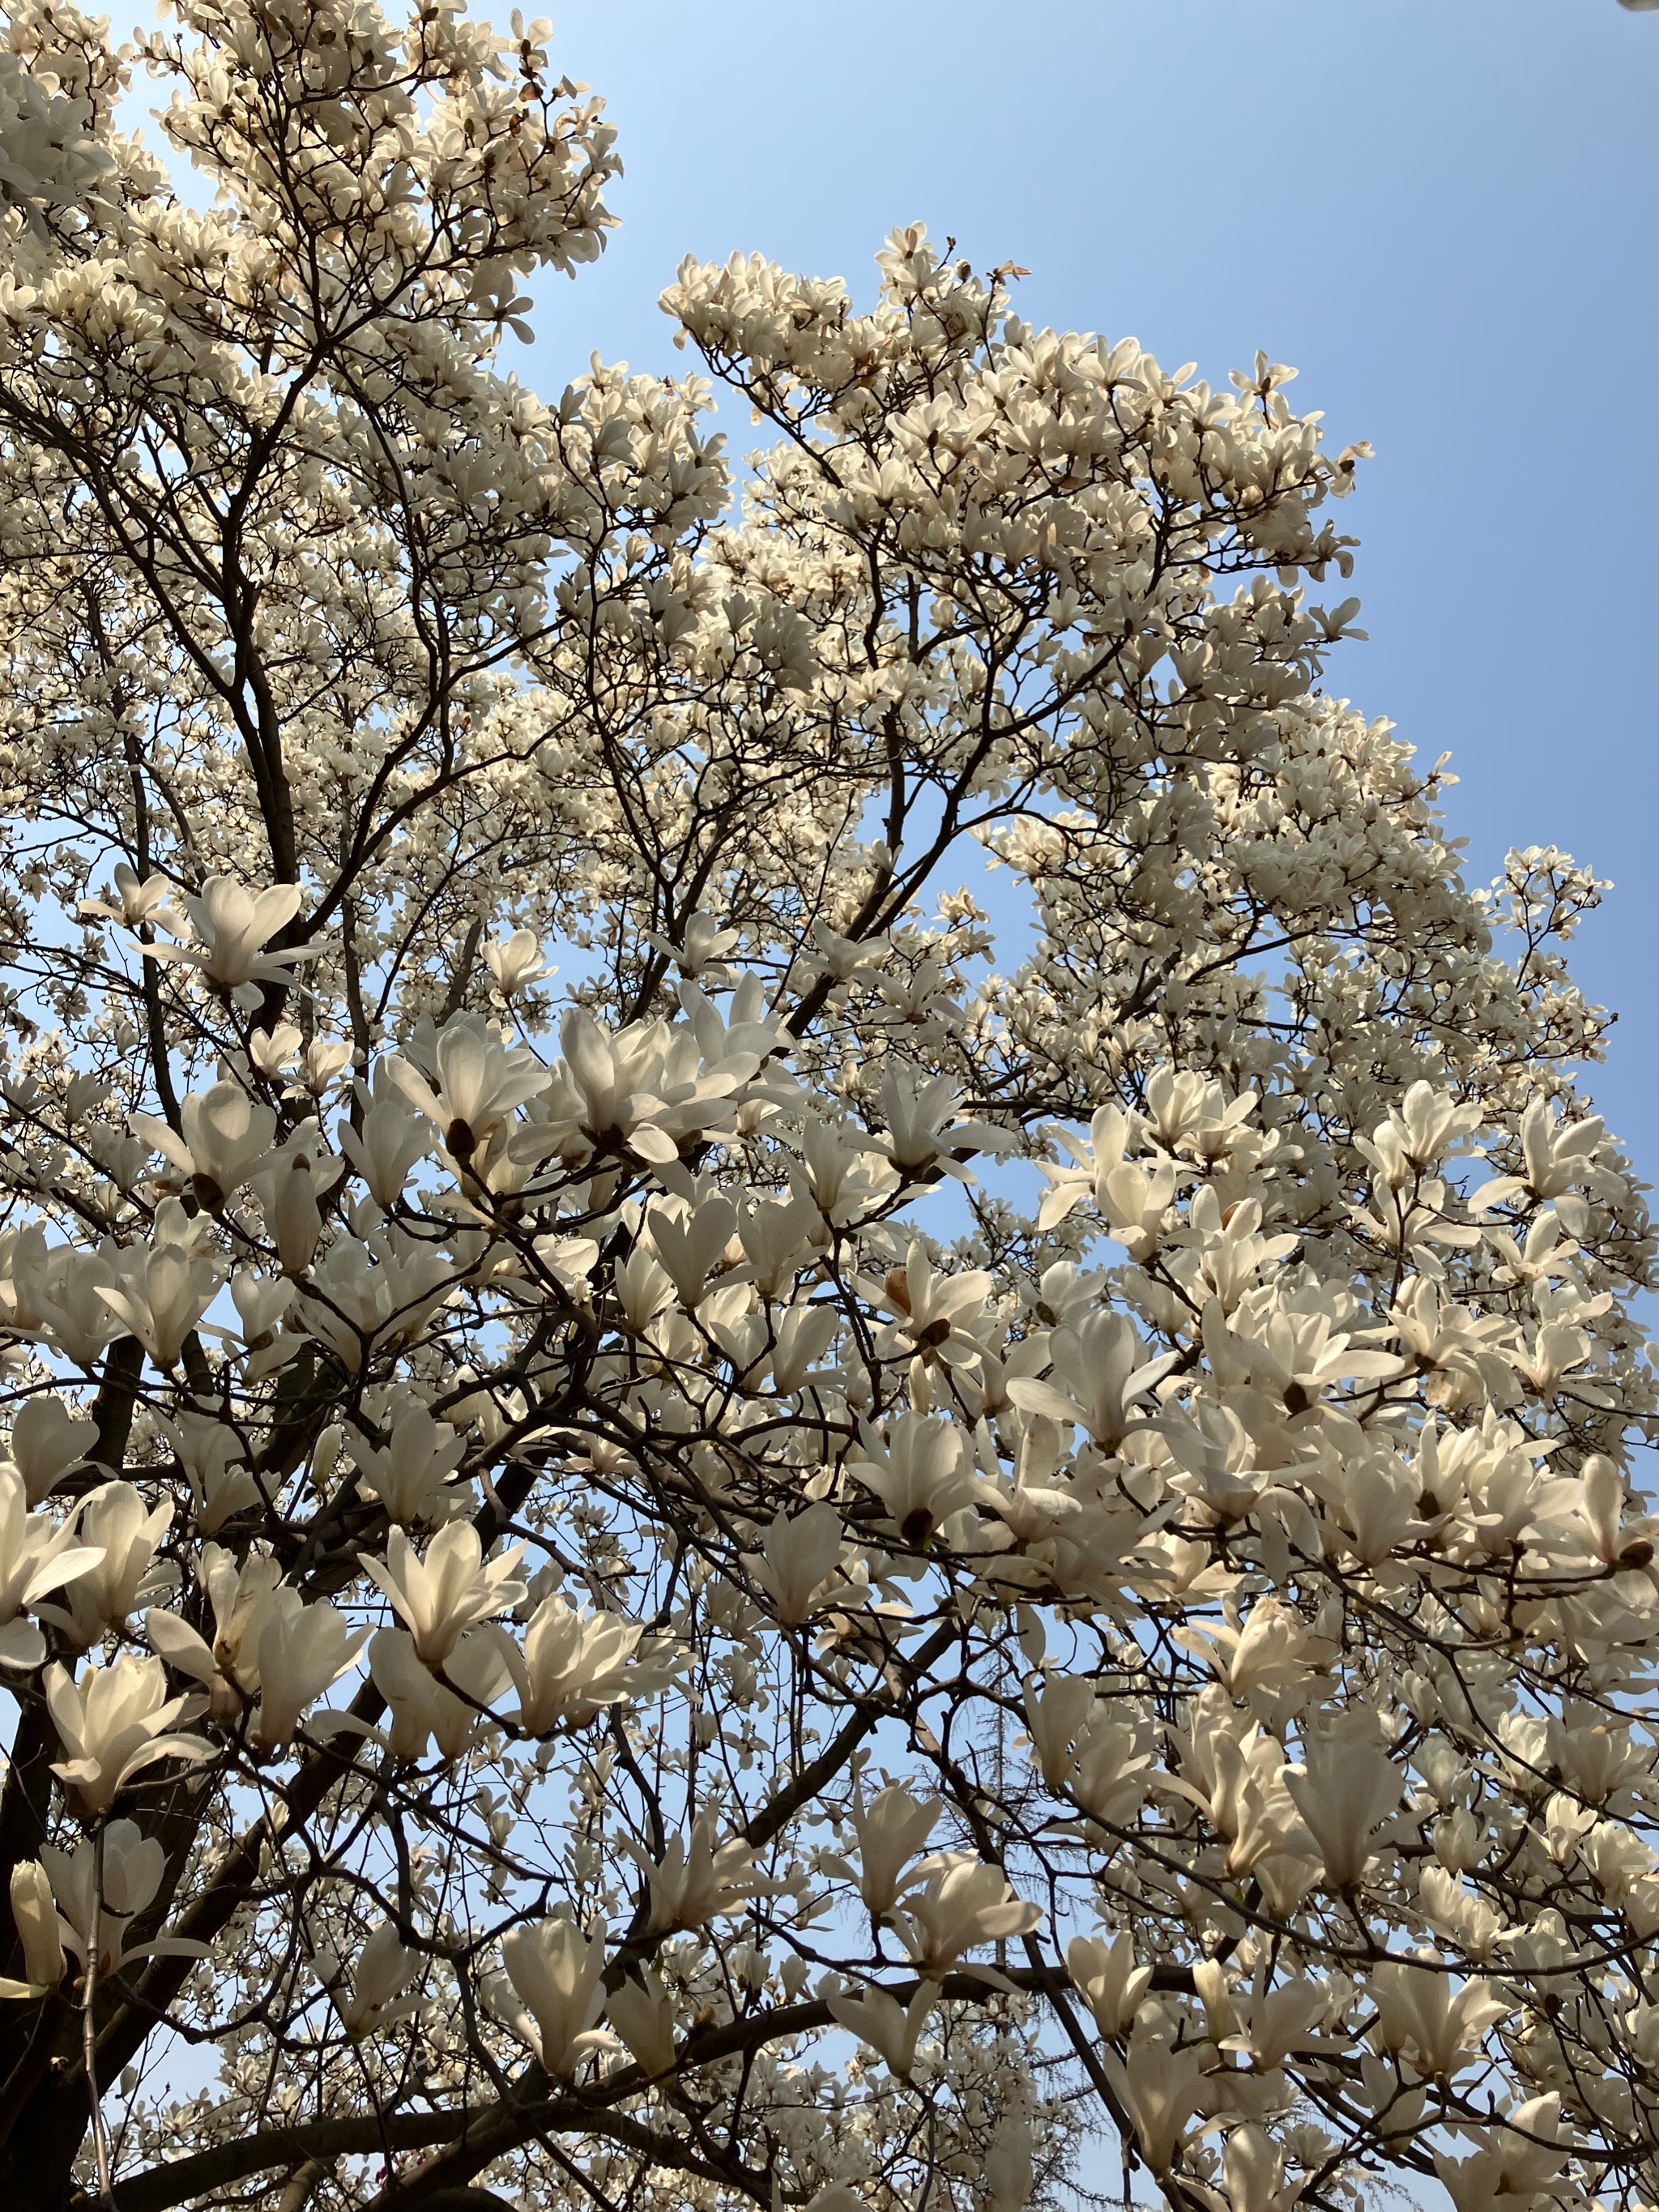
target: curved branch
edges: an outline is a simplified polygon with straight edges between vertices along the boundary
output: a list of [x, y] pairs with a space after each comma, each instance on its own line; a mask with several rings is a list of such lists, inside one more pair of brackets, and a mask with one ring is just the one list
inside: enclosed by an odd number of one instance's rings
[[[614, 2109], [646, 2088], [646, 2079], [636, 2066], [553, 2098], [534, 2094], [547, 2086], [539, 2067], [531, 2064], [514, 2086], [514, 2095], [471, 2112], [415, 2112], [321, 2121], [263, 2131], [116, 2182], [111, 2196], [115, 2212], [159, 2212], [255, 2174], [297, 2162], [380, 2151], [443, 2148], [443, 2156], [423, 2172], [400, 2179], [380, 2203], [419, 2204], [424, 2212], [463, 2212], [471, 2174], [526, 2141], [556, 2132], [607, 2134], [660, 2162], [698, 2170], [726, 2184], [739, 2177], [704, 2168], [690, 2150]], [[827, 2001], [809, 2000], [712, 2027], [682, 2045], [675, 2075], [680, 2077], [732, 2056], [836, 2025]], [[1052, 1997], [1070, 1985], [1063, 1967], [1041, 1963], [1008, 1969], [1004, 1978], [1022, 1990]], [[948, 1974], [938, 1987], [946, 2001], [981, 2002], [988, 1986], [971, 1972]], [[908, 2003], [923, 1984], [915, 1977], [879, 1986], [898, 2003]], [[1154, 1986], [1190, 1991], [1190, 1975], [1165, 1968], [1154, 1976]], [[82, 2199], [77, 2212], [91, 2212], [91, 2199]]]

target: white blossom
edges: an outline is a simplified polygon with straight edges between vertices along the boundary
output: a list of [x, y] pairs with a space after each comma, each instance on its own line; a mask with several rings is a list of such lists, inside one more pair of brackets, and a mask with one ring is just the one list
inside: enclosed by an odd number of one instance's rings
[[[10, 1696], [3, 2170], [19, 2203], [459, 2191], [718, 2212], [760, 2198], [816, 2212], [1019, 2212], [1132, 2165], [1176, 2212], [1294, 2212], [1434, 2173], [1458, 2212], [1639, 2206], [1659, 2171], [1659, 1522], [1646, 1489], [1659, 1381], [1640, 1318], [1656, 1250], [1643, 1183], [1586, 1085], [1607, 1034], [1564, 950], [1607, 886], [1548, 845], [1472, 887], [1434, 767], [1341, 678], [1354, 548], [1334, 517], [1358, 470], [1266, 354], [1214, 382], [1133, 341], [1034, 326], [1015, 281], [908, 225], [880, 248], [874, 294], [749, 258], [683, 264], [664, 299], [690, 373], [669, 379], [600, 362], [546, 398], [504, 356], [544, 287], [599, 251], [616, 143], [546, 25], [331, 0], [192, 0], [132, 56], [65, 1], [16, 0], [0, 40], [0, 729], [7, 1047], [0, 1087], [0, 1654]], [[740, 469], [709, 414], [760, 427]], [[134, 107], [137, 62], [162, 80], [159, 119]]]
[[103, 1548], [77, 1541], [75, 1515], [59, 1523], [43, 1513], [28, 1513], [23, 1480], [15, 1468], [0, 1463], [0, 1662], [10, 1667], [38, 1667], [46, 1656], [45, 1639], [25, 1615], [51, 1593], [101, 1566]]
[[909, 1892], [898, 1925], [910, 1954], [923, 1974], [936, 1980], [961, 1955], [981, 1944], [1025, 1934], [1041, 1923], [1041, 1909], [1016, 1897], [1000, 1869], [985, 1864], [970, 1855], [946, 1853], [922, 1886]]
[[205, 879], [198, 895], [186, 896], [185, 906], [198, 942], [192, 945], [146, 945], [142, 949], [146, 957], [198, 969], [212, 982], [229, 990], [251, 982], [288, 982], [293, 967], [319, 956], [320, 946], [301, 946], [275, 952], [264, 950], [272, 937], [297, 915], [302, 896], [295, 884], [273, 884], [254, 893], [229, 876]]
[[191, 1714], [196, 1701], [185, 1695], [167, 1699], [161, 1661], [123, 1654], [107, 1665], [90, 1668], [76, 1681], [56, 1662], [46, 1669], [43, 1687], [52, 1721], [68, 1758], [52, 1767], [88, 1814], [98, 1815], [138, 1772], [157, 1761], [175, 1759], [189, 1762], [213, 1758], [216, 1748], [208, 1740], [173, 1731], [173, 1723]]
[[605, 2014], [627, 2049], [648, 2077], [655, 2078], [672, 2071], [676, 2063], [675, 2004], [659, 1976], [648, 1972], [642, 1981], [626, 1978], [605, 1997]]
[[516, 1546], [486, 1563], [476, 1529], [469, 1522], [453, 1522], [432, 1538], [424, 1558], [419, 1557], [402, 1528], [392, 1528], [385, 1564], [368, 1559], [364, 1565], [385, 1593], [411, 1635], [417, 1656], [427, 1666], [441, 1666], [467, 1629], [509, 1608], [525, 1595], [525, 1585], [512, 1579], [524, 1548]]
[[643, 1632], [639, 1625], [606, 1615], [585, 1615], [571, 1610], [556, 1593], [544, 1600], [529, 1619], [521, 1645], [510, 1637], [502, 1639], [501, 1652], [520, 1697], [515, 1724], [530, 1735], [544, 1736], [561, 1726], [580, 1727], [603, 1710], [655, 1683], [652, 1670], [635, 1657]]
[[593, 2026], [607, 2001], [603, 1982], [606, 1950], [602, 1936], [585, 1936], [571, 1917], [555, 1916], [538, 1923], [520, 1926], [502, 1940], [502, 1958], [508, 1978], [532, 2026], [526, 2034], [550, 2078], [568, 2079], [589, 2053], [603, 2045], [605, 2039]]
[[82, 1455], [96, 1441], [96, 1423], [76, 1414], [56, 1395], [46, 1394], [28, 1398], [14, 1414], [9, 1443], [11, 1461], [24, 1480], [28, 1507], [39, 1505], [66, 1476], [84, 1462]]
[[9, 1901], [13, 1923], [21, 1945], [24, 1972], [21, 1978], [0, 1978], [0, 1997], [31, 2001], [58, 1986], [66, 1968], [58, 1924], [55, 1903], [46, 1869], [39, 1858], [18, 1861], [9, 1875]]
[[909, 2075], [915, 2066], [921, 2033], [939, 1996], [936, 1982], [924, 1980], [903, 2008], [887, 1992], [872, 1986], [856, 1997], [833, 1996], [828, 2000], [830, 2009], [838, 2023], [876, 2051], [891, 2073], [902, 2078]]

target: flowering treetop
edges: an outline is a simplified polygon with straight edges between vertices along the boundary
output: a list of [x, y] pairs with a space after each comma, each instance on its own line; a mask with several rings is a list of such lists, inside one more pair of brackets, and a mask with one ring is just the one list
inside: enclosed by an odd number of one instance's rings
[[[1220, 392], [1121, 343], [1029, 328], [1006, 287], [908, 229], [888, 241], [875, 307], [760, 261], [684, 266], [665, 302], [702, 374], [670, 381], [605, 368], [544, 403], [500, 366], [532, 275], [594, 257], [615, 156], [597, 101], [551, 72], [543, 24], [501, 37], [442, 3], [400, 27], [341, 0], [189, 0], [132, 55], [57, 0], [11, 9], [0, 51], [0, 777], [4, 782], [0, 1665], [17, 1715], [0, 1810], [11, 1904], [0, 2015], [0, 2172], [27, 2205], [538, 2206], [1009, 2212], [1122, 2171], [1179, 2212], [1332, 2212], [1390, 2175], [1474, 2212], [1650, 2202], [1659, 2186], [1659, 1773], [1648, 1715], [1659, 1583], [1633, 1455], [1654, 1429], [1654, 1379], [1630, 1305], [1653, 1262], [1641, 1186], [1574, 1085], [1602, 1036], [1560, 951], [1600, 886], [1547, 848], [1469, 890], [1409, 746], [1322, 690], [1323, 659], [1356, 614], [1332, 507], [1352, 479], [1264, 357]], [[713, 380], [754, 412], [767, 442], [740, 491], [707, 416]], [[162, 153], [124, 131], [118, 103], [138, 60], [171, 88]], [[972, 841], [1030, 900], [1030, 946], [996, 939]]]

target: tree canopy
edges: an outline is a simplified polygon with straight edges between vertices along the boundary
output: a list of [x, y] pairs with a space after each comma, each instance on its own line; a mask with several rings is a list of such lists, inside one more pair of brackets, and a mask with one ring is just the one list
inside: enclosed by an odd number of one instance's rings
[[[1331, 454], [1265, 356], [1219, 390], [1121, 341], [1030, 328], [1013, 282], [903, 229], [886, 243], [874, 306], [759, 259], [684, 267], [664, 302], [694, 366], [677, 380], [604, 368], [545, 401], [509, 372], [535, 277], [595, 258], [617, 156], [599, 101], [556, 74], [544, 23], [500, 33], [440, 0], [392, 24], [368, 0], [187, 0], [131, 51], [61, 0], [13, 0], [0, 33], [0, 1663], [15, 1718], [0, 1810], [10, 1907], [0, 1990], [0, 2172], [19, 2207], [1006, 2212], [1130, 2195], [1183, 2212], [1349, 2212], [1391, 2183], [1468, 2212], [1646, 2204], [1659, 2192], [1659, 1750], [1650, 1721], [1659, 1572], [1638, 1474], [1656, 1405], [1635, 1299], [1654, 1267], [1644, 1190], [1578, 1085], [1604, 1035], [1562, 953], [1596, 880], [1548, 848], [1471, 889], [1438, 811], [1444, 769], [1323, 688], [1352, 556], [1332, 515], [1364, 450]], [[708, 416], [714, 390], [763, 447], [739, 469]], [[149, 73], [167, 100], [152, 141], [130, 128]]]

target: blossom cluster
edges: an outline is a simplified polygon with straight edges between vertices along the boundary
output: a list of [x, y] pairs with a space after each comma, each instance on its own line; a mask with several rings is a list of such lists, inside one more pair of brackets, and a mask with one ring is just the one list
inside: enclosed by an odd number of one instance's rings
[[[1659, 2201], [1659, 1747], [1650, 1721], [1659, 1563], [1639, 1468], [1659, 1408], [1634, 1300], [1653, 1280], [1644, 1188], [1578, 1085], [1603, 1033], [1562, 951], [1601, 885], [1551, 848], [1472, 890], [1410, 746], [1321, 688], [1357, 603], [1313, 599], [1352, 558], [1329, 517], [1364, 453], [1330, 455], [1265, 356], [1218, 392], [1137, 346], [1029, 328], [1007, 286], [906, 229], [884, 250], [876, 306], [757, 260], [684, 267], [664, 302], [702, 371], [676, 382], [603, 367], [547, 404], [501, 369], [524, 281], [597, 252], [614, 151], [597, 102], [550, 72], [545, 25], [499, 36], [443, 4], [398, 27], [353, 0], [191, 0], [134, 55], [67, 6], [27, 3], [0, 46], [0, 764], [9, 819], [0, 863], [0, 1676], [17, 1710], [0, 1808], [10, 1909], [0, 1978], [0, 2172], [24, 2202], [392, 2208], [473, 2187], [536, 2205], [1018, 2212], [1121, 2165], [1179, 2212], [1337, 2212], [1384, 2176], [1479, 2212]], [[215, 189], [189, 195], [117, 116], [138, 60], [173, 87], [163, 130]], [[739, 486], [705, 423], [714, 379], [772, 438]]]

